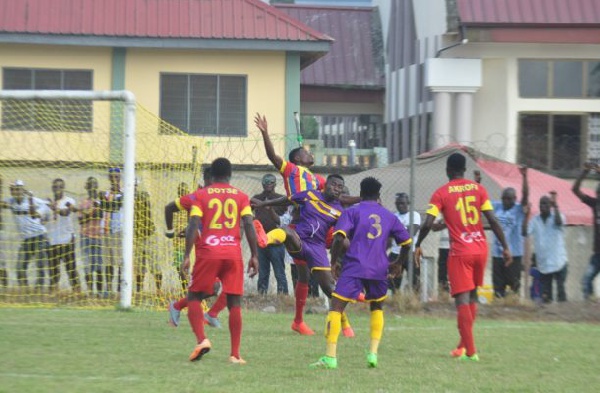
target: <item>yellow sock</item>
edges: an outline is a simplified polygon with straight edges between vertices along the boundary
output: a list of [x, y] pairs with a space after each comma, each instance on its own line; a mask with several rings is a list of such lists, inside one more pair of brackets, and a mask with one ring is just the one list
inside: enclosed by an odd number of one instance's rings
[[272, 230], [267, 233], [267, 243], [268, 245], [275, 244], [281, 244], [285, 241], [287, 236], [285, 231], [281, 228], [277, 228]]
[[344, 329], [351, 326], [349, 322], [349, 320], [346, 312], [343, 312], [341, 315], [341, 325], [342, 329]]
[[326, 355], [332, 357], [336, 357], [337, 347], [337, 343], [339, 335], [341, 331], [341, 313], [334, 311], [330, 311], [328, 314], [325, 332], [326, 342]]
[[384, 324], [384, 318], [382, 310], [375, 310], [371, 312], [370, 325], [370, 335], [371, 339], [369, 352], [373, 353], [377, 353], [380, 340], [381, 340]]

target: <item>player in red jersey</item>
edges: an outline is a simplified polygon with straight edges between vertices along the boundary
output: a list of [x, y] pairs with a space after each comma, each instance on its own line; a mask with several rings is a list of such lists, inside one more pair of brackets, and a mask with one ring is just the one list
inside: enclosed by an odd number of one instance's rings
[[[197, 193], [203, 188], [200, 185], [195, 192], [181, 196], [165, 206], [165, 220], [167, 229], [165, 234], [168, 238], [183, 237], [185, 243], [185, 233], [174, 234], [173, 223], [174, 212], [185, 211], [189, 214], [193, 204], [197, 199]], [[209, 310], [204, 314], [205, 320], [211, 327], [222, 328], [218, 317], [219, 313], [226, 307], [227, 303], [225, 294], [221, 292]], [[169, 324], [176, 328], [179, 324], [181, 311], [187, 307], [187, 297], [185, 296], [176, 301], [171, 301], [168, 308], [169, 314]], [[180, 250], [181, 255], [175, 255], [176, 261], [182, 281], [189, 274], [188, 270], [181, 269], [183, 261], [184, 251]], [[203, 177], [204, 187], [208, 187], [212, 182], [210, 167], [207, 167], [203, 172]], [[220, 284], [218, 280], [215, 284], [215, 292], [218, 288]]]
[[480, 184], [464, 178], [466, 167], [466, 159], [461, 153], [454, 153], [448, 157], [446, 170], [449, 182], [435, 191], [431, 198], [427, 212], [425, 222], [421, 228], [414, 253], [415, 264], [419, 266], [422, 254], [421, 245], [431, 229], [437, 214], [442, 213], [450, 234], [450, 252], [447, 264], [451, 294], [455, 300], [460, 341], [456, 349], [452, 351], [451, 355], [460, 359], [478, 361], [473, 335], [473, 329], [477, 308], [477, 287], [482, 285], [488, 253], [488, 248], [480, 212], [486, 217], [490, 226], [503, 248], [503, 259], [509, 263], [511, 255], [501, 227], [495, 217], [486, 189]]
[[209, 352], [212, 346], [204, 331], [204, 317], [201, 306], [201, 301], [212, 295], [215, 279], [220, 278], [222, 285], [222, 291], [227, 295], [227, 306], [229, 310], [229, 328], [231, 340], [231, 350], [229, 361], [234, 364], [246, 364], [240, 355], [240, 348], [242, 325], [241, 306], [244, 284], [244, 269], [241, 246], [241, 226], [242, 224], [251, 252], [247, 271], [252, 278], [258, 272], [257, 242], [253, 222], [253, 218], [248, 196], [238, 189], [228, 184], [232, 174], [231, 163], [225, 158], [217, 158], [211, 165], [213, 183], [199, 191], [190, 213], [190, 218], [186, 233], [186, 245], [183, 268], [189, 267], [191, 250], [198, 236], [198, 228], [202, 225], [202, 232], [195, 250], [196, 258], [188, 291], [188, 318], [198, 343], [189, 357], [190, 361], [200, 360], [203, 355]]

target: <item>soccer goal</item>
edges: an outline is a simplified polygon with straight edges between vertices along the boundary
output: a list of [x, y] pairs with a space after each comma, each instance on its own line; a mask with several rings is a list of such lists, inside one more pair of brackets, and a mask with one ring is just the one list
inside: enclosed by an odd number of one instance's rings
[[[183, 241], [166, 239], [163, 233], [163, 212], [165, 204], [196, 188], [206, 144], [202, 138], [187, 135], [137, 104], [134, 95], [127, 91], [4, 91], [0, 92], [0, 217], [0, 305], [69, 305], [85, 307], [108, 306], [118, 301], [122, 307], [162, 307], [166, 298], [180, 295], [183, 290], [177, 271], [178, 257]], [[187, 216], [178, 219], [185, 224]]]

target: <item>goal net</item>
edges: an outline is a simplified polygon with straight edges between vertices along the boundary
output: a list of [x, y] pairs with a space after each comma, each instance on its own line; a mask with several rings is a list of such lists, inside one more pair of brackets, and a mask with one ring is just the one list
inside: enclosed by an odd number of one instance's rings
[[[183, 242], [164, 238], [164, 206], [182, 193], [193, 191], [200, 177], [201, 165], [206, 155], [206, 140], [187, 135], [133, 102], [125, 92], [19, 92], [1, 91], [0, 96], [0, 225], [0, 305], [70, 305], [88, 307], [112, 306], [119, 300], [122, 306], [162, 307], [166, 299], [181, 296], [183, 289], [176, 271], [176, 258]], [[177, 213], [178, 230], [184, 228], [188, 216]]]

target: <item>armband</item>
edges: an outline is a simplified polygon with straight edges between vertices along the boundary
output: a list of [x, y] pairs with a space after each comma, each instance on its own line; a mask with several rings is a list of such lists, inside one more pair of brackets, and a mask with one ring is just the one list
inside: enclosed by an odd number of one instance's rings
[[169, 229], [165, 231], [165, 235], [166, 237], [171, 239], [174, 238], [174, 229], [170, 229], [169, 231]]

